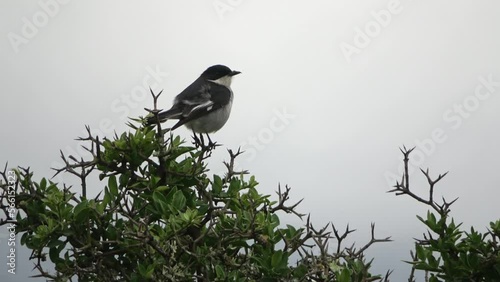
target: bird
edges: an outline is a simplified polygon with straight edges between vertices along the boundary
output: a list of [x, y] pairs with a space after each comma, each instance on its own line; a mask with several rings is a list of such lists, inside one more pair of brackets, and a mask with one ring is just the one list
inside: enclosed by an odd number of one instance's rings
[[172, 107], [155, 115], [147, 117], [146, 124], [151, 125], [173, 119], [179, 120], [170, 130], [174, 130], [183, 125], [194, 132], [196, 138], [196, 132], [201, 135], [215, 132], [221, 129], [225, 124], [229, 118], [233, 100], [233, 92], [230, 86], [232, 81], [233, 76], [240, 74], [240, 71], [231, 70], [228, 66], [218, 64], [208, 67], [199, 77], [179, 94], [175, 97]]

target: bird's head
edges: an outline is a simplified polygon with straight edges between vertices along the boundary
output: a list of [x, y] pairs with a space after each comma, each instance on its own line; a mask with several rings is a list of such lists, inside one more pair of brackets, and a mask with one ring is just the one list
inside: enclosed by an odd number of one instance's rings
[[227, 87], [230, 87], [231, 81], [233, 76], [234, 76], [241, 73], [242, 72], [232, 70], [226, 66], [222, 65], [215, 65], [206, 69], [201, 75], [201, 77], [207, 80], [223, 85]]

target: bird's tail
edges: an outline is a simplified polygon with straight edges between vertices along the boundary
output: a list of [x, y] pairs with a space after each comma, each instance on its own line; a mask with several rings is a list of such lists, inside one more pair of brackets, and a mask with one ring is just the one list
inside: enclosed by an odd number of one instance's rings
[[166, 111], [160, 112], [157, 116], [155, 115], [150, 115], [148, 118], [147, 116], [146, 125], [152, 125], [157, 123], [158, 121], [162, 123], [169, 119], [178, 119], [181, 117], [182, 113], [183, 112], [179, 109], [173, 108], [171, 109]]

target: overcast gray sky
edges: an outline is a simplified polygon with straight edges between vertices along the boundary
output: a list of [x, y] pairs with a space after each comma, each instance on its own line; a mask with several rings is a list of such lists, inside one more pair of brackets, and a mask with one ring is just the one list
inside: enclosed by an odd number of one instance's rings
[[[1, 164], [32, 166], [38, 177], [52, 175], [50, 167], [59, 164], [59, 149], [70, 154], [77, 152], [78, 144], [74, 139], [83, 134], [85, 124], [104, 135], [125, 130], [126, 117], [144, 115], [143, 107], [151, 107], [151, 100], [145, 89], [150, 86], [157, 91], [164, 89], [161, 101], [163, 109], [170, 107], [172, 99], [210, 65], [224, 64], [243, 73], [232, 82], [235, 95], [230, 121], [212, 138], [225, 145], [217, 149], [210, 166], [215, 174], [223, 171], [222, 160], [227, 159], [225, 148], [243, 147], [248, 153], [241, 157], [239, 165], [257, 176], [262, 194], [273, 194], [279, 183], [291, 185], [293, 201], [305, 198], [299, 210], [310, 214], [318, 226], [333, 221], [342, 229], [346, 223], [358, 230], [351, 238], [360, 244], [369, 240], [369, 222], [376, 222], [378, 237], [393, 236], [394, 242], [374, 246], [367, 254], [375, 256], [374, 273], [394, 269], [393, 282], [408, 278], [409, 268], [402, 260], [408, 260], [414, 237], [419, 237], [425, 230], [414, 215], [424, 215], [427, 208], [407, 198], [399, 198], [387, 193], [401, 167], [400, 145], [417, 146], [412, 168], [430, 167], [433, 175], [451, 171], [436, 190], [449, 199], [460, 197], [451, 214], [468, 229], [472, 224], [481, 230], [499, 216], [500, 94], [500, 22], [498, 1], [422, 1], [400, 0], [352, 1], [254, 1], [232, 0], [187, 1], [99, 1], [40, 0], [36, 1], [1, 1], [0, 6], [0, 116], [2, 124]], [[2, 281], [22, 281], [32, 264], [17, 265], [22, 273], [15, 277], [5, 275], [7, 267], [2, 263], [0, 277]], [[420, 173], [413, 173], [414, 186], [417, 191], [426, 193], [425, 181]], [[3, 229], [0, 250], [6, 251], [6, 233]], [[189, 139], [189, 131], [180, 128], [176, 133]], [[99, 192], [103, 185], [96, 180], [92, 193]], [[283, 220], [300, 225], [298, 220], [285, 216]], [[57, 181], [74, 181], [69, 175]]]

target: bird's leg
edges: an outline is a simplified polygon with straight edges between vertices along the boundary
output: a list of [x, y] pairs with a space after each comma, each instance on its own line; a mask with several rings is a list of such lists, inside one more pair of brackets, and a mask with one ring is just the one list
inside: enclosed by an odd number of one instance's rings
[[195, 132], [193, 130], [193, 136], [194, 142], [192, 143], [196, 146], [203, 146], [202, 142], [200, 140]]
[[201, 143], [202, 148], [206, 147], [205, 146], [203, 135], [204, 134], [200, 133], [200, 137]]
[[207, 132], [207, 137], [209, 141], [209, 142], [208, 146], [211, 147], [216, 148], [214, 147], [219, 146], [217, 143], [212, 141], [208, 133]]
[[203, 149], [214, 149], [215, 147], [220, 146], [220, 145], [215, 142], [212, 141], [208, 133], [206, 134], [208, 139], [208, 144], [205, 144], [205, 140], [203, 134], [204, 133], [199, 133], [199, 138], [198, 136], [194, 131], [193, 133], [193, 137], [194, 141], [193, 144], [202, 148]]

